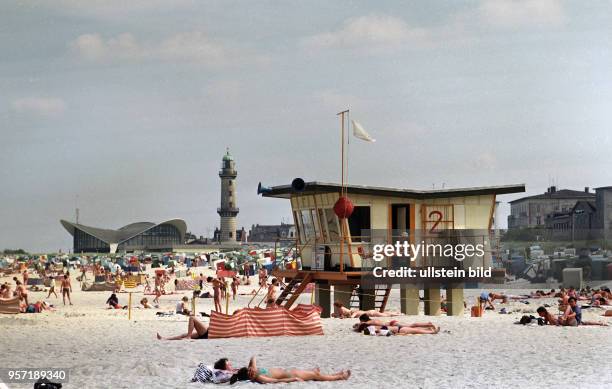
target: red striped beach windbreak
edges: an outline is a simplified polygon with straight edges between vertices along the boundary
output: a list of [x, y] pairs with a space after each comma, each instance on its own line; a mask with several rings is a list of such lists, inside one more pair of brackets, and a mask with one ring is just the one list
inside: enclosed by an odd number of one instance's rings
[[290, 310], [281, 307], [268, 309], [256, 308], [248, 308], [242, 309], [232, 315], [228, 315], [214, 311], [211, 315], [208, 333], [209, 338], [256, 337], [289, 336], [323, 335], [323, 329], [320, 317], [321, 307], [301, 304]]

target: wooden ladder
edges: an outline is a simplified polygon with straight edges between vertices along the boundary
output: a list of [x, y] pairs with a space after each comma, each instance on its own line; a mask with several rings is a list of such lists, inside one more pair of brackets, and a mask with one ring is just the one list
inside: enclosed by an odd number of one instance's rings
[[276, 301], [277, 306], [282, 306], [288, 309], [292, 306], [301, 294], [306, 288], [308, 284], [312, 281], [312, 274], [308, 273], [305, 276], [299, 273], [286, 285], [286, 287], [279, 296]]
[[375, 290], [375, 309], [379, 310], [379, 312], [384, 312], [390, 295], [391, 289], [391, 285], [376, 285]]

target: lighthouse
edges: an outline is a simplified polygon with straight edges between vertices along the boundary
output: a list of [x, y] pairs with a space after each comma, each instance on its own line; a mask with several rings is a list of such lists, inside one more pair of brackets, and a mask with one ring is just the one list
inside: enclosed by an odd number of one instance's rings
[[236, 217], [239, 211], [236, 205], [236, 188], [235, 181], [237, 176], [237, 172], [235, 168], [235, 162], [229, 151], [228, 147], [226, 153], [223, 157], [219, 176], [221, 180], [221, 203], [217, 211], [220, 217], [220, 242], [236, 242]]

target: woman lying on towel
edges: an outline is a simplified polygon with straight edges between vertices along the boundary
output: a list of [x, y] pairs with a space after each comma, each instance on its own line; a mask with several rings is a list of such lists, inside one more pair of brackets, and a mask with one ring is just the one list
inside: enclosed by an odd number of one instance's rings
[[232, 385], [238, 381], [244, 381], [248, 380], [262, 384], [277, 383], [283, 383], [305, 381], [332, 381], [347, 380], [351, 374], [350, 370], [343, 370], [337, 373], [329, 375], [321, 374], [318, 368], [310, 370], [303, 370], [293, 369], [289, 370], [281, 368], [257, 368], [255, 357], [252, 357], [248, 367], [244, 367], [238, 370], [238, 372], [231, 377], [230, 382]]
[[208, 339], [208, 326], [198, 320], [194, 317], [190, 315], [188, 323], [188, 329], [187, 333], [180, 335], [172, 337], [163, 337], [157, 332], [157, 340], [170, 340], [193, 339]]
[[343, 306], [343, 304], [339, 301], [334, 302], [334, 313], [332, 313], [332, 317], [343, 319], [344, 318], [355, 318], [359, 317], [364, 314], [368, 315], [370, 317], [386, 317], [399, 316], [403, 313], [392, 311], [381, 312], [374, 310], [365, 310], [349, 309]]
[[359, 317], [360, 322], [353, 325], [353, 329], [358, 332], [362, 332], [364, 330], [357, 330], [362, 323], [367, 324], [367, 326], [397, 326], [401, 328], [407, 327], [412, 328], [436, 328], [434, 324], [430, 322], [412, 323], [402, 323], [397, 320], [386, 321], [375, 319], [370, 318], [367, 314], [364, 314]]
[[393, 335], [405, 335], [428, 334], [436, 334], [440, 332], [440, 327], [437, 327], [431, 323], [417, 323], [405, 325], [397, 322], [395, 325], [368, 325], [367, 323], [361, 322], [353, 327], [356, 332], [364, 333], [370, 336], [373, 329], [378, 334], [389, 333]]

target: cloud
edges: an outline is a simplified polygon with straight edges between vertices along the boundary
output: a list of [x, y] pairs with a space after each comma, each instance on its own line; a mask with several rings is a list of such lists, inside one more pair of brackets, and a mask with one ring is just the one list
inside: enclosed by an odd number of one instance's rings
[[560, 1], [556, 0], [484, 0], [478, 8], [478, 12], [483, 21], [490, 25], [498, 27], [509, 28], [527, 26], [558, 26], [563, 24], [568, 20], [564, 9]]
[[59, 98], [51, 98], [30, 97], [26, 98], [15, 99], [12, 104], [12, 107], [15, 112], [22, 114], [31, 114], [46, 117], [54, 117], [59, 116], [64, 113], [66, 106], [65, 101]]
[[341, 29], [331, 32], [326, 32], [318, 34], [305, 38], [302, 42], [303, 46], [310, 49], [361, 48], [367, 49], [378, 48], [391, 48], [407, 44], [419, 46], [426, 44], [429, 40], [429, 33], [427, 29], [411, 27], [401, 19], [392, 16], [382, 15], [368, 15], [359, 17], [347, 19], [344, 23]]
[[70, 50], [78, 57], [91, 62], [133, 61], [134, 62], [151, 60], [160, 61], [173, 61], [198, 63], [213, 66], [222, 66], [231, 64], [252, 63], [263, 64], [267, 62], [265, 57], [256, 55], [245, 50], [235, 50], [213, 40], [200, 30], [191, 32], [179, 33], [159, 41], [140, 42], [132, 33], [124, 33], [107, 38], [97, 33], [90, 33], [81, 35], [69, 43]]
[[164, 14], [180, 9], [189, 9], [197, 5], [197, 0], [174, 0], [170, 2], [166, 0], [132, 0], [128, 1], [120, 0], [89, 0], [85, 1], [79, 0], [41, 0], [39, 5], [58, 10], [75, 15], [101, 19], [124, 19], [149, 13]]

